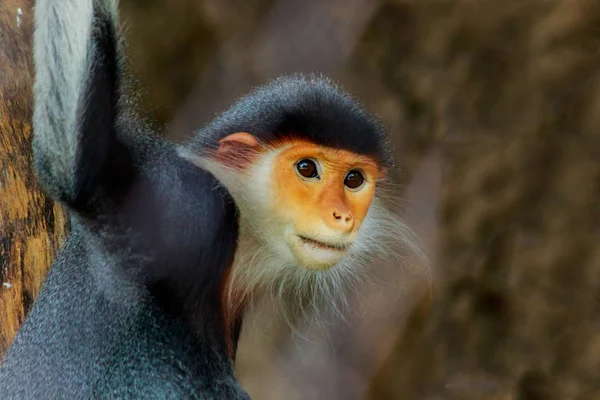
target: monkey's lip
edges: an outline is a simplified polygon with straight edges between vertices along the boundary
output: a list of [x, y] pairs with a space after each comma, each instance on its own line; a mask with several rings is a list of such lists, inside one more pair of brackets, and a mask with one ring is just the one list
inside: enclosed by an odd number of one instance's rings
[[301, 235], [297, 235], [304, 243], [312, 245], [316, 247], [331, 251], [346, 252], [351, 245], [348, 243], [326, 243], [322, 241], [317, 240]]
[[312, 270], [323, 270], [328, 269], [334, 266], [344, 258], [348, 253], [351, 242], [335, 241], [325, 242], [320, 238], [320, 240], [314, 239], [304, 235], [294, 234], [293, 240], [290, 244], [290, 248], [297, 262], [297, 265]]

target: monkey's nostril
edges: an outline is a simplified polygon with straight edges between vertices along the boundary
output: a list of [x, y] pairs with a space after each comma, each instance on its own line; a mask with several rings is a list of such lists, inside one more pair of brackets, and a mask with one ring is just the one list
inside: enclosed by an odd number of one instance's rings
[[338, 221], [342, 221], [346, 223], [349, 223], [352, 219], [352, 215], [349, 213], [339, 213], [335, 211], [333, 213], [334, 218]]

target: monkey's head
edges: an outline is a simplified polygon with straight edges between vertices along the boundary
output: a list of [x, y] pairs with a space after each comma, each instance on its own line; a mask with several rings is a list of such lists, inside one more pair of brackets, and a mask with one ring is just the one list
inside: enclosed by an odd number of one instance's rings
[[181, 154], [212, 173], [228, 189], [240, 212], [240, 240], [236, 264], [232, 270], [230, 291], [236, 302], [258, 292], [269, 291], [283, 297], [291, 296], [290, 301], [302, 303], [299, 298], [313, 298], [326, 293], [339, 292], [343, 285], [358, 279], [375, 257], [390, 257], [393, 242], [414, 249], [418, 248], [405, 224], [382, 206], [380, 185], [392, 163], [391, 153], [384, 133], [377, 122], [353, 99], [323, 78], [294, 76], [279, 79], [244, 98], [210, 124], [182, 149]]

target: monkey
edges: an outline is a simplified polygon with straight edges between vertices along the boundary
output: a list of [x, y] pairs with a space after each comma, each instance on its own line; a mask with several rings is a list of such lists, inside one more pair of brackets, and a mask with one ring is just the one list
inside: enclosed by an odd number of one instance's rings
[[74, 397], [161, 398], [250, 398], [237, 382], [232, 366], [246, 308], [262, 295], [275, 295], [286, 314], [293, 315], [309, 306], [313, 310], [336, 308], [345, 301], [345, 288], [361, 281], [378, 258], [399, 258], [394, 249], [398, 244], [419, 255], [417, 240], [403, 221], [385, 207], [384, 180], [394, 164], [386, 132], [358, 101], [321, 75], [295, 75], [279, 78], [245, 96], [179, 146], [162, 137], [133, 111], [126, 79], [116, 0], [39, 0], [35, 9], [34, 157], [36, 174], [44, 190], [69, 209], [72, 231], [52, 266], [35, 303], [0, 366], [0, 391], [4, 398]]
[[392, 150], [387, 133], [380, 122], [355, 98], [329, 79], [319, 74], [295, 74], [279, 78], [247, 95], [200, 130], [177, 149], [180, 155], [213, 174], [234, 199], [240, 218], [240, 234], [234, 264], [228, 274], [224, 292], [227, 324], [239, 328], [247, 308], [266, 295], [271, 296], [284, 317], [292, 324], [300, 315], [307, 316], [316, 324], [325, 319], [324, 311], [329, 311], [328, 317], [344, 316], [347, 311], [347, 289], [362, 284], [371, 274], [370, 265], [379, 266], [386, 260], [403, 262], [399, 249], [413, 255], [426, 272], [428, 263], [417, 238], [398, 213], [389, 208], [389, 172], [395, 168]]

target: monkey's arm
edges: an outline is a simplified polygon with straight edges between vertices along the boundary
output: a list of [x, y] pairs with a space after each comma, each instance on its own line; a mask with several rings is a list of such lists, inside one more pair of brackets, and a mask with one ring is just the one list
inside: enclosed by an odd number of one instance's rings
[[114, 123], [117, 112], [119, 67], [117, 55], [116, 26], [116, 1], [80, 0], [38, 0], [35, 9], [34, 60], [36, 77], [34, 88], [34, 133], [33, 144], [35, 168], [39, 180], [45, 190], [55, 198], [78, 210], [84, 209], [94, 197], [114, 139]]

